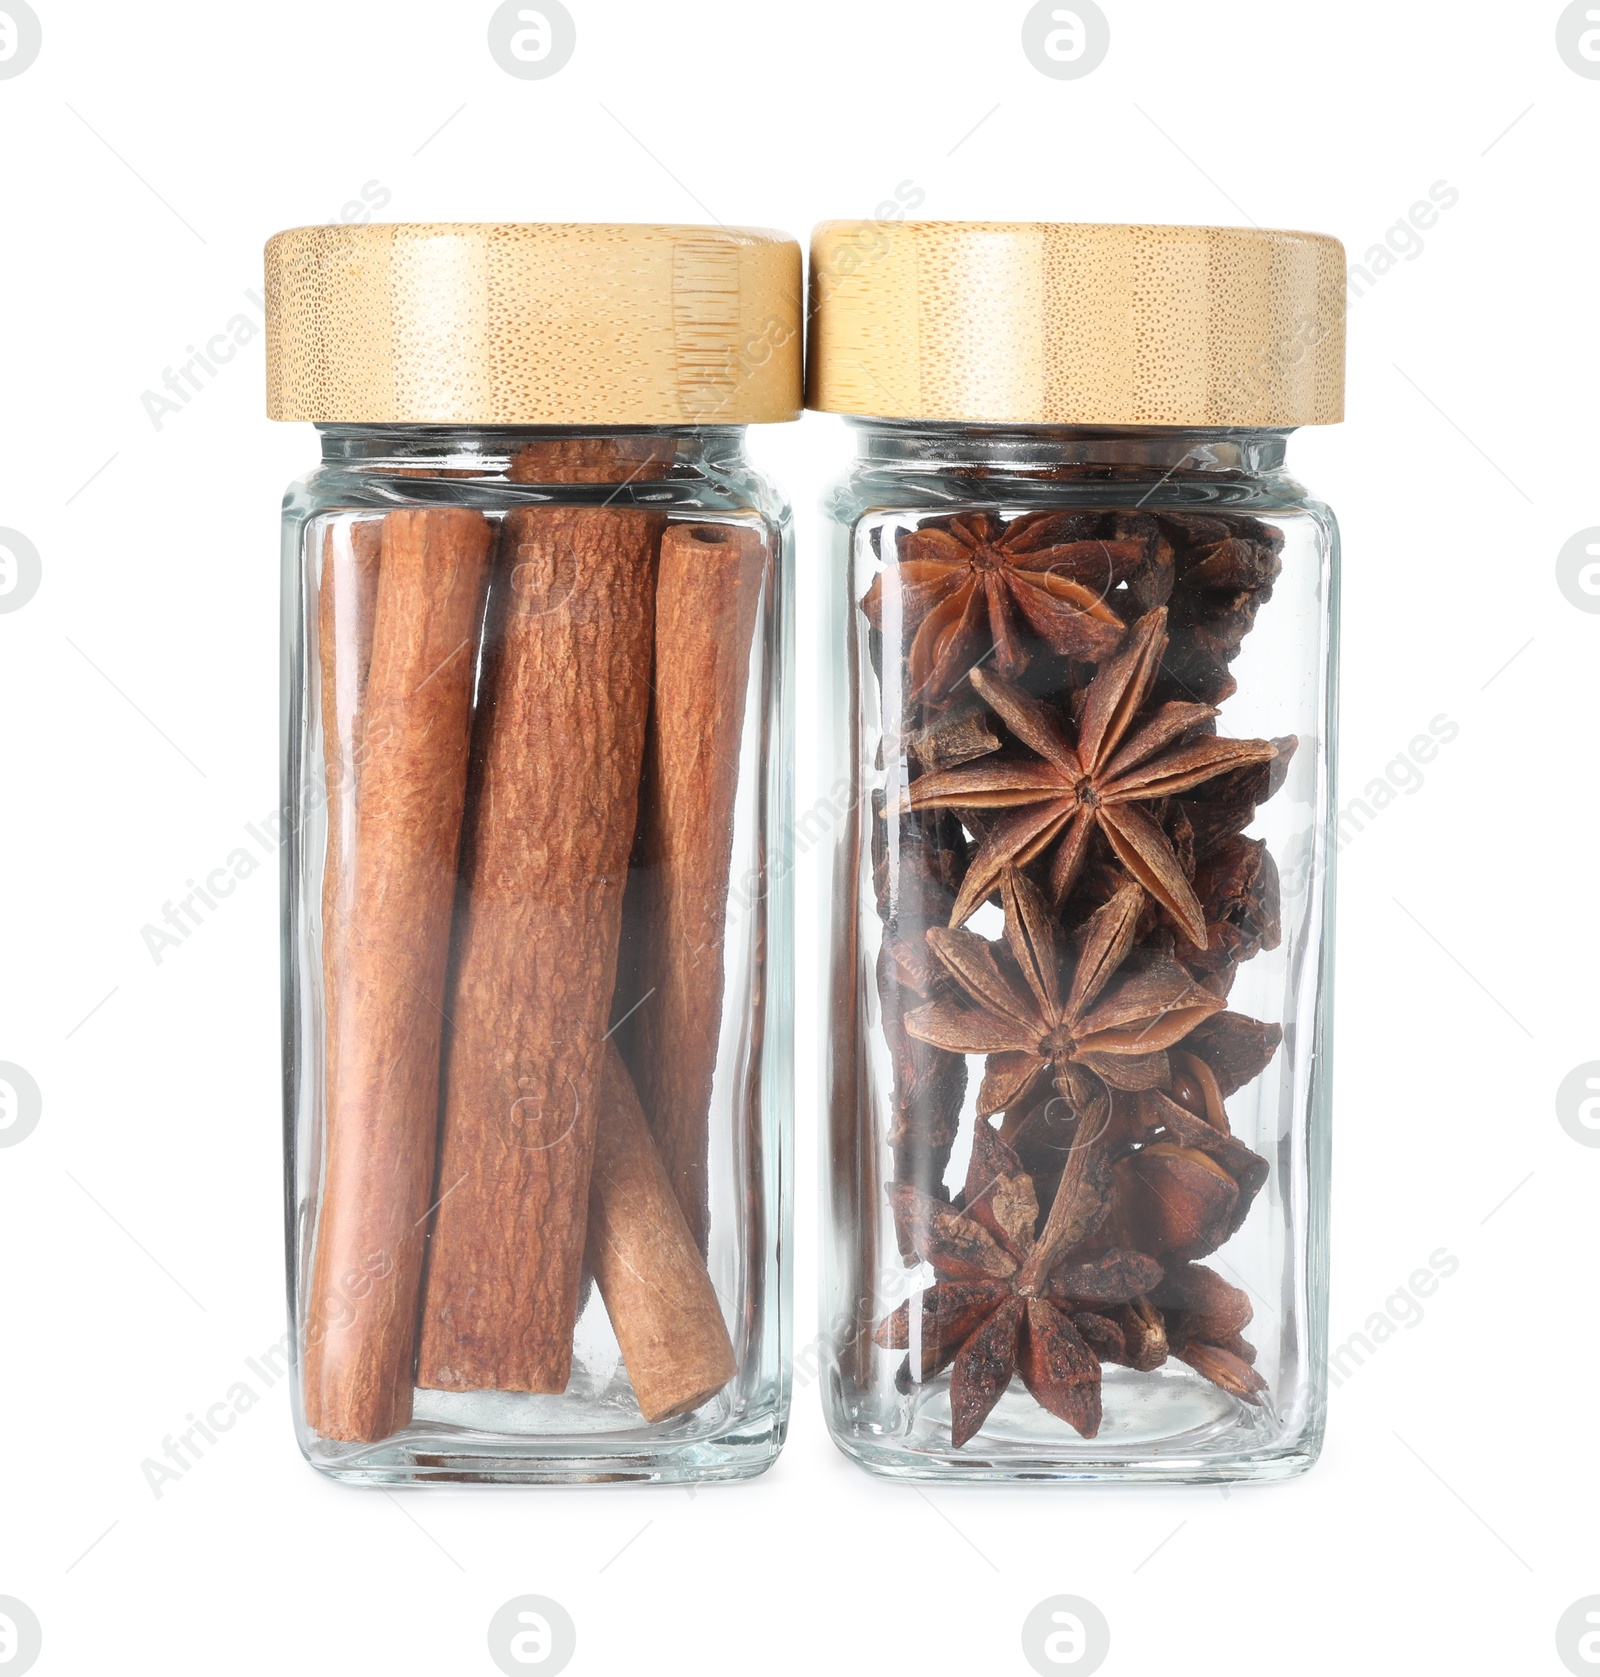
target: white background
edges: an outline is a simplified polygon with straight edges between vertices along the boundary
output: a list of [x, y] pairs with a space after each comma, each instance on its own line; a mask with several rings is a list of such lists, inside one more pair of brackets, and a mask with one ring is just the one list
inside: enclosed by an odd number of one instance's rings
[[[511, 1595], [548, 1594], [577, 1621], [575, 1672], [928, 1669], [1022, 1673], [1021, 1621], [1048, 1594], [1087, 1596], [1111, 1623], [1110, 1672], [1557, 1672], [1556, 1619], [1600, 1583], [1595, 1530], [1593, 1226], [1600, 1157], [1557, 1123], [1557, 1084], [1600, 1050], [1595, 978], [1593, 665], [1600, 623], [1557, 589], [1557, 550], [1600, 516], [1594, 457], [1595, 147], [1600, 89], [1560, 60], [1555, 5], [1109, 1], [1110, 55], [1083, 80], [1049, 80], [1022, 55], [1020, 3], [667, 4], [574, 0], [576, 55], [550, 80], [514, 80], [486, 50], [487, 1], [185, 6], [36, 2], [45, 34], [38, 62], [0, 86], [0, 524], [26, 533], [43, 555], [38, 596], [0, 621], [5, 887], [0, 903], [0, 1059], [24, 1065], [44, 1091], [38, 1130], [0, 1155], [0, 1587], [40, 1617], [44, 1672], [491, 1672], [485, 1627]], [[280, 1383], [158, 1500], [140, 1468], [283, 1333], [276, 872], [263, 868], [158, 967], [139, 934], [276, 804], [278, 496], [316, 456], [314, 432], [265, 421], [260, 337], [158, 431], [140, 395], [249, 304], [268, 233], [338, 216], [373, 181], [392, 194], [383, 219], [711, 220], [807, 232], [819, 218], [863, 215], [909, 180], [929, 217], [1256, 223], [1337, 233], [1357, 261], [1442, 180], [1460, 200], [1351, 307], [1348, 422], [1294, 439], [1290, 461], [1342, 517], [1346, 559], [1342, 802], [1364, 789], [1441, 713], [1460, 735], [1341, 855], [1332, 1320], [1336, 1344], [1381, 1312], [1408, 1320], [1407, 1277], [1444, 1246], [1460, 1269], [1333, 1394], [1326, 1455], [1303, 1480], [1254, 1490], [926, 1490], [875, 1483], [838, 1455], [823, 1430], [812, 1354], [802, 1356], [790, 1445], [769, 1475], [742, 1489], [381, 1494], [326, 1484], [300, 1461]], [[812, 415], [753, 444], [798, 508], [802, 807], [822, 794], [818, 499], [848, 447], [839, 421]], [[819, 847], [801, 872], [796, 1348], [813, 1342], [820, 1097], [818, 984], [827, 876]]]

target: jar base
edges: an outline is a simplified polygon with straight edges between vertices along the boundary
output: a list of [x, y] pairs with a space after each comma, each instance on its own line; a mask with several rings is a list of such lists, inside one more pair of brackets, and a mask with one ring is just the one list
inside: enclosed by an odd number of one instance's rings
[[642, 1423], [634, 1436], [494, 1437], [419, 1424], [377, 1445], [339, 1443], [302, 1432], [300, 1443], [307, 1461], [322, 1474], [343, 1483], [378, 1487], [469, 1484], [513, 1486], [598, 1484], [667, 1485], [730, 1482], [754, 1478], [771, 1466], [782, 1447], [786, 1423], [776, 1411], [746, 1416], [712, 1430], [656, 1437]]
[[1041, 1482], [1250, 1483], [1293, 1478], [1307, 1471], [1321, 1455], [1321, 1421], [1285, 1420], [1268, 1407], [1251, 1407], [1207, 1384], [1186, 1376], [1115, 1378], [1128, 1372], [1116, 1369], [1105, 1383], [1106, 1413], [1098, 1437], [1088, 1440], [1038, 1406], [1019, 1379], [1000, 1401], [977, 1436], [958, 1449], [951, 1445], [948, 1385], [943, 1380], [897, 1400], [892, 1408], [863, 1402], [852, 1416], [836, 1392], [829, 1417], [830, 1433], [841, 1452], [868, 1472], [891, 1479], [954, 1482]]
[[941, 1455], [883, 1446], [856, 1436], [834, 1434], [834, 1442], [847, 1458], [876, 1477], [910, 1482], [1055, 1484], [1062, 1483], [1232, 1484], [1265, 1483], [1296, 1478], [1311, 1469], [1320, 1454], [1320, 1442], [1287, 1446], [1280, 1452], [1238, 1457], [1111, 1459], [1093, 1461], [1078, 1453], [1055, 1458], [1036, 1452], [1025, 1460], [1000, 1458], [969, 1445], [960, 1453], [949, 1451]]

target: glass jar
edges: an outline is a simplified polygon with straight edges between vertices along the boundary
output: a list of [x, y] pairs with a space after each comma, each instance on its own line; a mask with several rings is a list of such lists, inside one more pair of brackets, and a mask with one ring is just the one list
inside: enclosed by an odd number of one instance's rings
[[[1288, 429], [1338, 418], [1343, 364], [1336, 241], [1231, 230], [922, 224], [892, 228], [882, 261], [826, 289], [814, 337], [811, 405], [855, 415], [858, 462], [836, 495], [835, 773], [851, 790], [835, 890], [825, 1403], [835, 1442], [872, 1472], [921, 1479], [1271, 1480], [1308, 1468], [1321, 1448], [1325, 1379], [1337, 540], [1334, 518], [1284, 470]], [[819, 229], [812, 272], [836, 274], [852, 223]], [[1211, 362], [1188, 394], [1172, 392], [1194, 336]]]
[[[299, 229], [268, 245], [271, 414], [320, 424], [323, 464], [288, 492], [284, 517], [285, 1070], [289, 1273], [300, 1445], [313, 1465], [336, 1478], [369, 1483], [699, 1481], [750, 1477], [776, 1458], [787, 1423], [791, 909], [784, 881], [765, 872], [771, 833], [786, 824], [791, 770], [789, 509], [744, 458], [744, 422], [795, 417], [798, 247], [774, 237], [680, 228], [449, 228]], [[684, 295], [683, 277], [719, 263], [734, 287], [708, 313]], [[528, 324], [542, 307], [566, 335], [553, 347]], [[788, 319], [786, 343], [743, 323]]]

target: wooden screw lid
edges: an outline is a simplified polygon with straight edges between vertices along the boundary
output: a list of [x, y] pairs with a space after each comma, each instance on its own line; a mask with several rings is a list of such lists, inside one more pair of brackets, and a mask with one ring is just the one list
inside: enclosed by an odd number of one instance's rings
[[460, 224], [307, 226], [278, 233], [266, 245], [268, 415], [286, 421], [441, 424], [740, 424], [795, 419], [800, 407], [801, 254], [795, 241], [765, 230], [644, 224]]
[[1337, 422], [1343, 417], [1345, 261], [1338, 239], [1304, 232], [1187, 226], [1030, 223], [840, 221], [820, 224], [812, 240], [812, 331], [808, 359], [808, 406], [828, 411], [885, 418], [1036, 424], [1240, 427], [1286, 427]]

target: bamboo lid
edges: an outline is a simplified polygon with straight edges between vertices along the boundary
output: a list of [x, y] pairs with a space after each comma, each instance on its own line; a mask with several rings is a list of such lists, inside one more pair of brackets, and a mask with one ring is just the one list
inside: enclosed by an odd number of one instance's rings
[[1343, 246], [1334, 237], [1291, 231], [1184, 226], [1036, 223], [839, 221], [818, 225], [812, 240], [812, 330], [808, 361], [808, 406], [829, 411], [875, 417], [1050, 424], [1282, 427], [1337, 422], [1343, 415], [1345, 268]]
[[289, 421], [440, 424], [738, 424], [795, 419], [800, 407], [800, 252], [795, 240], [764, 230], [645, 224], [457, 224], [309, 226], [278, 233], [266, 245], [268, 417]]

